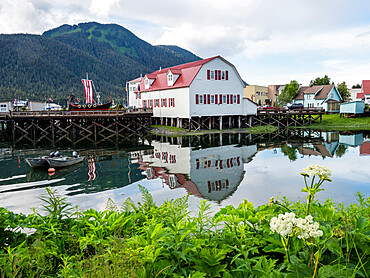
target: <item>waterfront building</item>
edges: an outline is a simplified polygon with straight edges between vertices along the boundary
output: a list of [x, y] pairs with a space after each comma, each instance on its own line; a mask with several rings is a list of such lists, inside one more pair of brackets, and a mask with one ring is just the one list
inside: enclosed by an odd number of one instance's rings
[[257, 105], [251, 100], [244, 97], [244, 89], [245, 85], [235, 66], [220, 56], [210, 58], [189, 63], [158, 70], [142, 77], [128, 82], [130, 105], [140, 108], [149, 108], [153, 109], [153, 120], [161, 124], [182, 127], [191, 127], [197, 125], [200, 127], [206, 120], [210, 128], [222, 128], [226, 122], [228, 127], [239, 127], [251, 124], [253, 117], [257, 112]]
[[5, 101], [0, 101], [0, 112], [19, 111], [23, 110], [32, 111], [41, 111], [46, 106], [46, 102], [25, 100], [13, 99], [15, 100]]
[[342, 99], [340, 95], [336, 86], [334, 85], [320, 85], [316, 86], [301, 86], [298, 91], [298, 95], [294, 99], [294, 103], [302, 103], [305, 108], [320, 108], [324, 109], [327, 113], [338, 113], [340, 109], [340, 103]]
[[271, 99], [269, 99], [268, 94], [268, 87], [255, 85], [249, 85], [245, 87], [244, 92], [244, 97], [250, 99], [259, 105], [270, 105], [271, 103]]

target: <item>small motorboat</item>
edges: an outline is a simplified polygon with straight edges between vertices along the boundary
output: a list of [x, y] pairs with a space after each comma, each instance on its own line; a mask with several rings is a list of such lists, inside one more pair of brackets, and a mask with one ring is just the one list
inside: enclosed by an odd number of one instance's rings
[[60, 155], [58, 151], [57, 151], [49, 154], [49, 156], [42, 156], [31, 158], [27, 158], [25, 159], [28, 164], [33, 168], [48, 167], [49, 165], [47, 158], [60, 157]]
[[47, 162], [49, 163], [50, 167], [54, 168], [58, 168], [70, 166], [81, 162], [85, 159], [83, 158], [85, 157], [77, 155], [77, 153], [75, 152], [73, 152], [73, 156], [52, 157], [50, 157], [46, 158]]
[[41, 156], [39, 157], [31, 158], [27, 158], [25, 159], [28, 164], [33, 168], [37, 168], [50, 166], [49, 165], [47, 160], [48, 156]]

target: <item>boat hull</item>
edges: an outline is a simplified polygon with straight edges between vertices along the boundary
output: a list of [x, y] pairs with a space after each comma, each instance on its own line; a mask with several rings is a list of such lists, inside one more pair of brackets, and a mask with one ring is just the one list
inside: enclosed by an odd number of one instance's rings
[[46, 158], [47, 157], [37, 157], [35, 158], [27, 158], [25, 159], [28, 164], [33, 168], [37, 168], [50, 166], [49, 165], [49, 164]]
[[80, 163], [84, 160], [84, 157], [62, 157], [60, 158], [47, 158], [47, 162], [49, 163], [50, 167], [55, 168], [67, 167], [75, 164]]
[[110, 102], [103, 104], [88, 104], [80, 105], [70, 103], [69, 106], [69, 110], [72, 111], [87, 111], [104, 110], [109, 110], [112, 102], [110, 100]]

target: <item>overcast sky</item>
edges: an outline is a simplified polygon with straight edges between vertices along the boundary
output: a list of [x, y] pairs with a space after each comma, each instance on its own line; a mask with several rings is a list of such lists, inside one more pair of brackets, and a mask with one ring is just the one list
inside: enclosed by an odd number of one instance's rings
[[101, 23], [115, 23], [123, 26], [142, 39], [154, 45], [159, 44], [177, 45], [190, 51], [203, 58], [221, 55], [235, 65], [244, 80], [250, 84], [263, 85], [288, 83], [293, 79], [306, 86], [313, 79], [327, 75], [337, 84], [344, 81], [350, 86], [359, 83], [364, 79], [370, 79], [370, 2], [357, 0], [348, 1], [340, 0], [215, 0], [143, 0], [139, 1], [123, 0], [0, 0], [0, 32], [5, 34], [18, 33], [41, 34], [45, 31], [63, 24], [77, 24], [83, 22], [95, 21]]

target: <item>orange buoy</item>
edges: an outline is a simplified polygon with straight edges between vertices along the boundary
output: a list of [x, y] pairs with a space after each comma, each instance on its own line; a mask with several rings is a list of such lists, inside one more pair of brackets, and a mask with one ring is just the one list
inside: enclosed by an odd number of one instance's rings
[[55, 171], [55, 169], [53, 168], [49, 168], [48, 171], [50, 173], [54, 173]]

